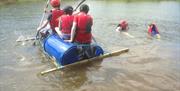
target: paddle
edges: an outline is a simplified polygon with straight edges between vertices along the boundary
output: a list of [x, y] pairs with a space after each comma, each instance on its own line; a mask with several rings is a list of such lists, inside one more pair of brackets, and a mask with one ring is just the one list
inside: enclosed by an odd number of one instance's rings
[[47, 2], [45, 6], [43, 14], [41, 20], [39, 24], [39, 26], [41, 26], [45, 16], [46, 11], [49, 5], [50, 0], [47, 0]]
[[[40, 22], [39, 25], [40, 27], [42, 25], [46, 12], [47, 9], [49, 5], [50, 0], [47, 0], [47, 2], [45, 6], [43, 14]], [[36, 35], [36, 39], [37, 41], [38, 37], [40, 31], [41, 30], [37, 31]]]
[[35, 37], [28, 37], [26, 38], [25, 38], [21, 39], [23, 38], [19, 38], [15, 41], [18, 42], [27, 41], [31, 40], [35, 40], [37, 38]]
[[76, 7], [74, 10], [75, 12], [77, 10], [80, 5], [86, 1], [87, 0], [82, 0]]
[[92, 38], [96, 45], [97, 44], [98, 44], [94, 36], [92, 36]]
[[128, 52], [130, 50], [127, 48], [124, 49], [122, 49], [111, 53], [107, 53], [103, 55], [95, 57], [88, 59], [87, 59], [77, 62], [63, 66], [59, 66], [61, 67], [57, 66], [56, 68], [53, 68], [49, 70], [44, 71], [39, 74], [44, 75], [45, 75], [45, 74], [60, 70], [68, 67], [82, 63], [85, 63], [89, 61], [92, 61], [105, 58], [115, 56], [121, 55], [120, 54]]
[[[17, 39], [16, 42], [19, 42], [31, 40], [37, 40], [38, 39], [37, 36], [39, 35], [39, 31], [37, 31], [36, 36], [37, 37], [30, 37], [22, 39]], [[47, 0], [47, 2], [45, 6], [43, 14], [40, 22], [38, 26], [41, 26], [43, 22], [46, 12], [47, 9], [49, 4], [50, 0]]]
[[[16, 42], [19, 42], [31, 40], [37, 40], [38, 38], [39, 32], [38, 30], [35, 37], [34, 37], [22, 39], [21, 40], [19, 39], [16, 40]], [[45, 12], [44, 12], [42, 16], [41, 20], [39, 24], [39, 26], [41, 26], [43, 22], [45, 15], [46, 12]], [[81, 4], [87, 0], [83, 0], [76, 6], [77, 7], [73, 10], [76, 11]], [[46, 10], [48, 7], [50, 0], [47, 0], [47, 2], [45, 6], [44, 11], [47, 11]], [[34, 42], [34, 44], [35, 44], [35, 43]]]

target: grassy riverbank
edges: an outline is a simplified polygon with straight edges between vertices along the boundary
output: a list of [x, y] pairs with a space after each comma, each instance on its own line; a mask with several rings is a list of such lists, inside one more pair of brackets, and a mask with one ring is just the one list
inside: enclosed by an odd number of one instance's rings
[[30, 2], [39, 1], [43, 1], [41, 0], [0, 0], [0, 6], [3, 5], [11, 4], [24, 2]]
[[[42, 1], [42, 2], [45, 1], [46, 2], [47, 0], [0, 0], [0, 7], [4, 5], [9, 5], [9, 4], [17, 4], [17, 3], [38, 2], [38, 1], [41, 2]], [[102, 1], [106, 1], [106, 2], [114, 2], [115, 1], [115, 2], [160, 2], [160, 1], [177, 1], [180, 2], [180, 0], [102, 0]], [[66, 0], [66, 1], [74, 1], [74, 0]], [[77, 1], [81, 1], [81, 0], [77, 0]], [[76, 1], [76, 0], [75, 1]], [[96, 0], [95, 1], [96, 1]]]
[[[43, 1], [43, 0], [0, 0], [0, 5], [5, 5], [6, 4], [20, 3], [20, 2], [34, 2], [34, 1]], [[169, 1], [169, 0], [103, 0], [103, 1], [122, 1], [122, 2], [137, 2], [137, 1]], [[172, 1], [180, 1], [180, 0], [172, 0]], [[45, 0], [44, 1], [45, 1]]]

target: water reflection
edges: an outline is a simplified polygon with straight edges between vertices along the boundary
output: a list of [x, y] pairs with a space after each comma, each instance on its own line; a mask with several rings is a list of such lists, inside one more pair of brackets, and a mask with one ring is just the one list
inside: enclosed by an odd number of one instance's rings
[[51, 74], [46, 75], [45, 77], [39, 76], [40, 79], [46, 82], [53, 88], [53, 87], [61, 89], [63, 89], [63, 91], [67, 91], [79, 89], [80, 88], [84, 85], [86, 85], [92, 83], [90, 79], [89, 78], [90, 74], [91, 76], [91, 72], [96, 72], [100, 69], [102, 60], [97, 60], [93, 62], [89, 62], [76, 65], [72, 66], [57, 72], [55, 72]]

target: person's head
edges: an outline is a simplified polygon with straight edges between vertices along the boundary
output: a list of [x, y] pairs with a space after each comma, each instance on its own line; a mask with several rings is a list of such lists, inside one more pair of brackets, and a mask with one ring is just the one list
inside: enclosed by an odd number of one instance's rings
[[50, 3], [53, 8], [54, 8], [58, 7], [59, 9], [60, 5], [60, 1], [58, 0], [50, 0]]
[[123, 29], [127, 29], [128, 25], [127, 21], [126, 20], [122, 20], [121, 19], [120, 24]]
[[122, 25], [128, 25], [127, 21], [125, 20], [121, 20], [120, 23]]
[[88, 13], [89, 9], [89, 6], [85, 4], [83, 4], [82, 6], [81, 4], [80, 11], [81, 12], [83, 12]]
[[73, 7], [71, 6], [67, 6], [63, 9], [65, 13], [66, 14], [72, 15], [73, 11]]
[[149, 24], [150, 27], [152, 27], [156, 26], [155, 22], [151, 22], [153, 23]]

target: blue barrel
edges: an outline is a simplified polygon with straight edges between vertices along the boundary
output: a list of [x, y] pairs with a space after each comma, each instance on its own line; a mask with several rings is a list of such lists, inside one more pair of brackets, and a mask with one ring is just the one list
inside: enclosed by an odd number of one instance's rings
[[[50, 36], [44, 40], [44, 46], [43, 44], [44, 50], [49, 56], [50, 56], [54, 58], [55, 58], [55, 59], [58, 64], [63, 66], [69, 64], [79, 61], [80, 61], [80, 58], [78, 54], [78, 49], [76, 45], [72, 43], [65, 42], [57, 35], [55, 34]], [[98, 56], [103, 54], [104, 52], [102, 48], [100, 46], [96, 45], [95, 46], [95, 56]]]

